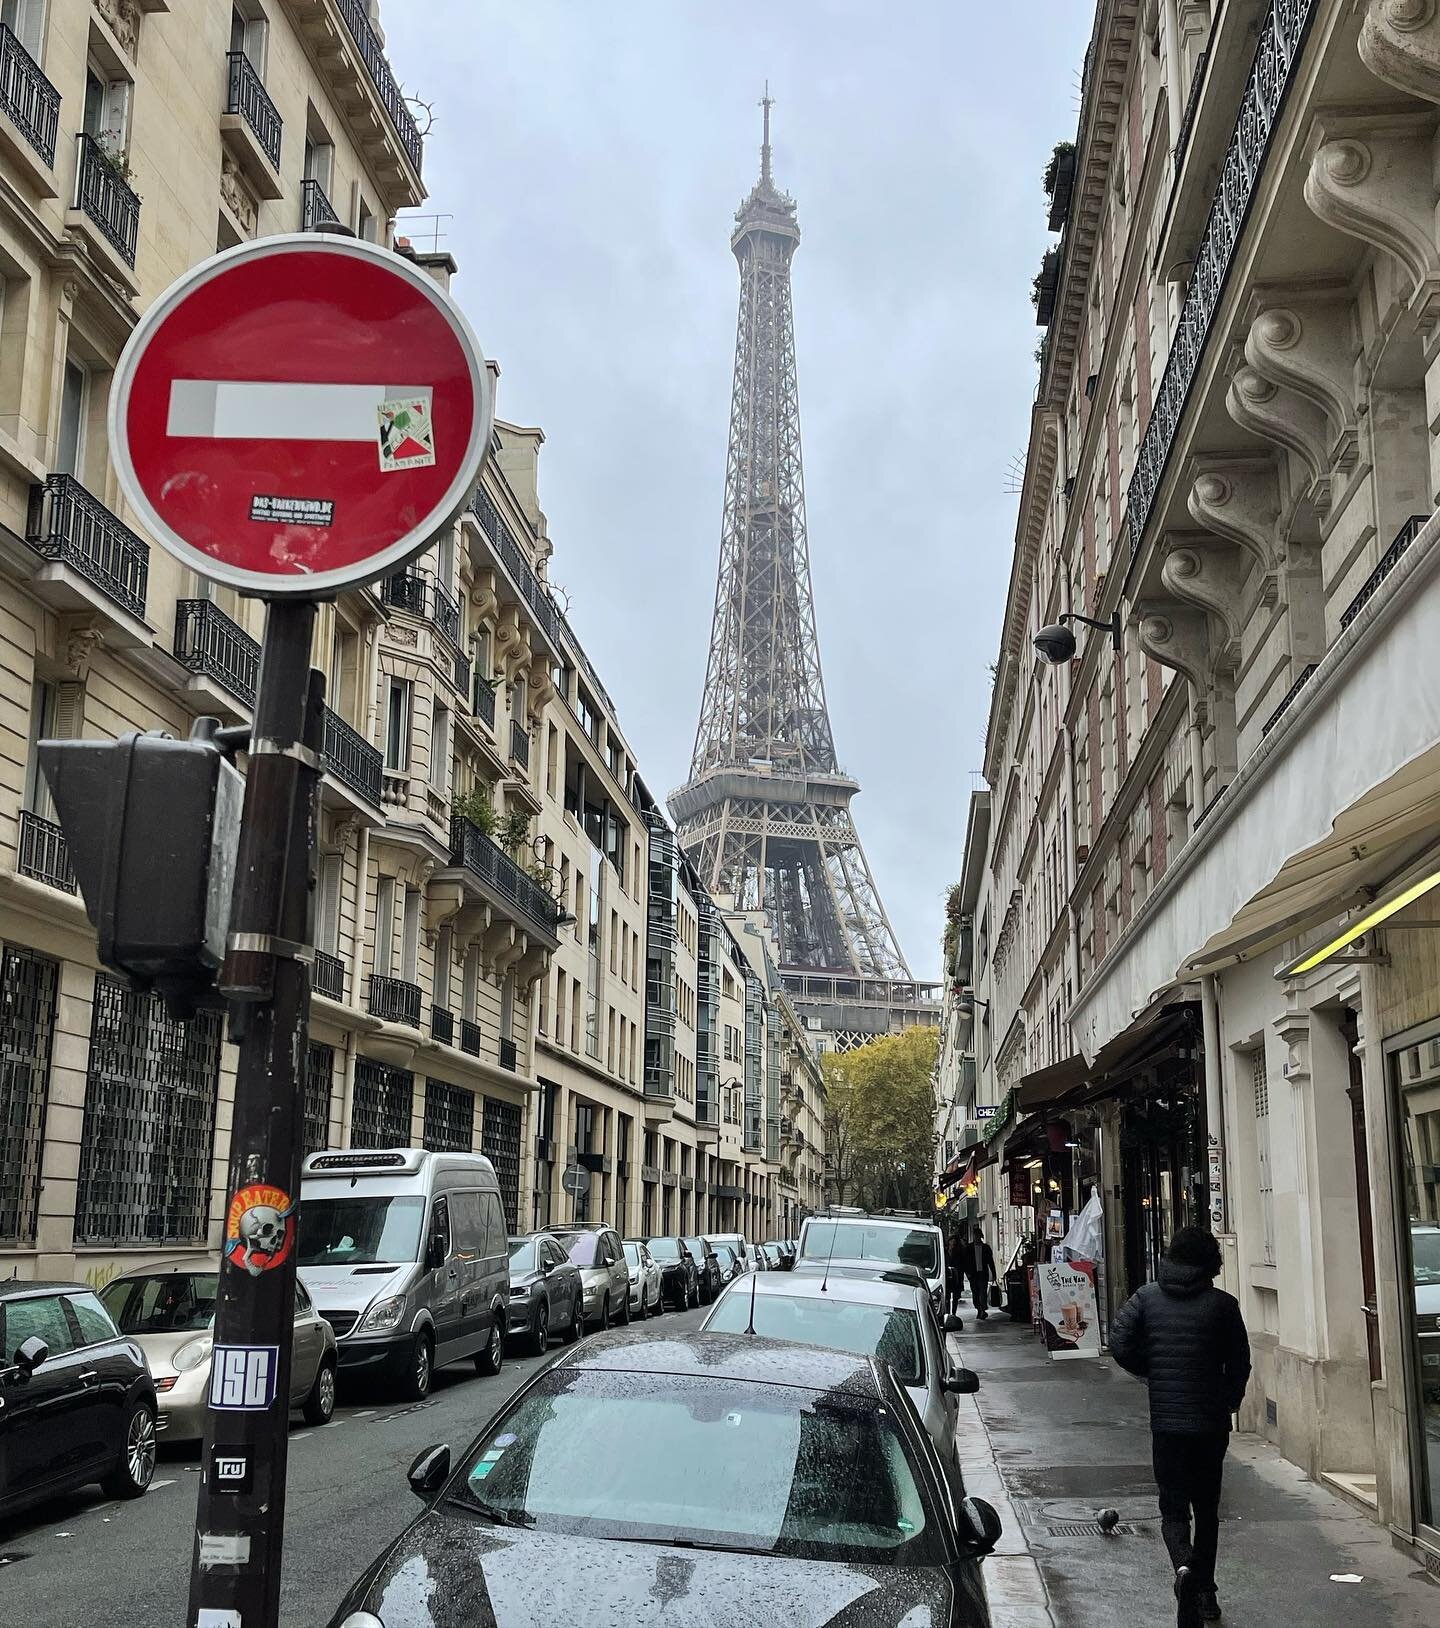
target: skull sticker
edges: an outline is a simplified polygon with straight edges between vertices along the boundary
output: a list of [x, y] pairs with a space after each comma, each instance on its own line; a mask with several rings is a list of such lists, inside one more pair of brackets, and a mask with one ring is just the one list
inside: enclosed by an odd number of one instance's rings
[[296, 1206], [284, 1189], [264, 1184], [253, 1184], [236, 1191], [228, 1210], [224, 1254], [229, 1262], [256, 1276], [279, 1265], [288, 1258], [294, 1242], [296, 1223]]

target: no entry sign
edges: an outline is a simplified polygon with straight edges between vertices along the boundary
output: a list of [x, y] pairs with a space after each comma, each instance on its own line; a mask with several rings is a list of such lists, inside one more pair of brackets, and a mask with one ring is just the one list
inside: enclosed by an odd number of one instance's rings
[[180, 278], [140, 320], [119, 361], [110, 403], [110, 445], [125, 496], [157, 541], [201, 573], [252, 595], [315, 595], [383, 576], [417, 552], [460, 512], [479, 475], [493, 426], [493, 393], [483, 357], [465, 319], [448, 295], [411, 261], [373, 244], [329, 234], [294, 234], [249, 243], [206, 260]]

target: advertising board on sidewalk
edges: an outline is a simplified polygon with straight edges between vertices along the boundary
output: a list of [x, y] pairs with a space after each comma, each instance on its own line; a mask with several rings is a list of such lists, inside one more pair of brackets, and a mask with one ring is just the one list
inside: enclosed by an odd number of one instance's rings
[[1054, 1360], [1099, 1356], [1101, 1345], [1093, 1262], [1075, 1260], [1066, 1262], [1041, 1263], [1035, 1268], [1038, 1281], [1043, 1337], [1047, 1349]]

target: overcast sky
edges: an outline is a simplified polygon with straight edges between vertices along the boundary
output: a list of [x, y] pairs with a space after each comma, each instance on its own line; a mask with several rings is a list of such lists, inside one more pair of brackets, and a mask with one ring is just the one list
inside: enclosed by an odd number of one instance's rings
[[648, 785], [661, 798], [687, 777], [702, 687], [717, 563], [738, 279], [728, 242], [734, 211], [757, 177], [762, 85], [771, 82], [776, 182], [796, 198], [802, 235], [793, 274], [809, 536], [823, 666], [838, 757], [863, 786], [853, 808], [878, 887], [916, 975], [939, 976], [943, 890], [959, 875], [971, 771], [978, 768], [1017, 509], [1008, 468], [1023, 453], [1036, 374], [1030, 283], [1048, 242], [1041, 175], [1055, 140], [1074, 137], [1078, 75], [1094, 10], [1088, 0], [1034, 0], [1027, 6], [931, 0], [385, 0], [388, 53], [405, 87], [435, 108], [424, 175], [461, 273], [454, 286], [487, 353], [501, 364], [500, 416], [544, 428], [540, 492], [574, 626], [613, 698]]

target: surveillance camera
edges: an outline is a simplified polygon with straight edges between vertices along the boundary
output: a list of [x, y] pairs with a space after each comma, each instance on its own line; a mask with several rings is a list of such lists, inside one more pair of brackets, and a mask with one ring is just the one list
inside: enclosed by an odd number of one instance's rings
[[1051, 664], [1060, 664], [1070, 661], [1076, 654], [1076, 642], [1073, 632], [1064, 624], [1052, 624], [1041, 629], [1034, 637], [1033, 642], [1041, 658]]

